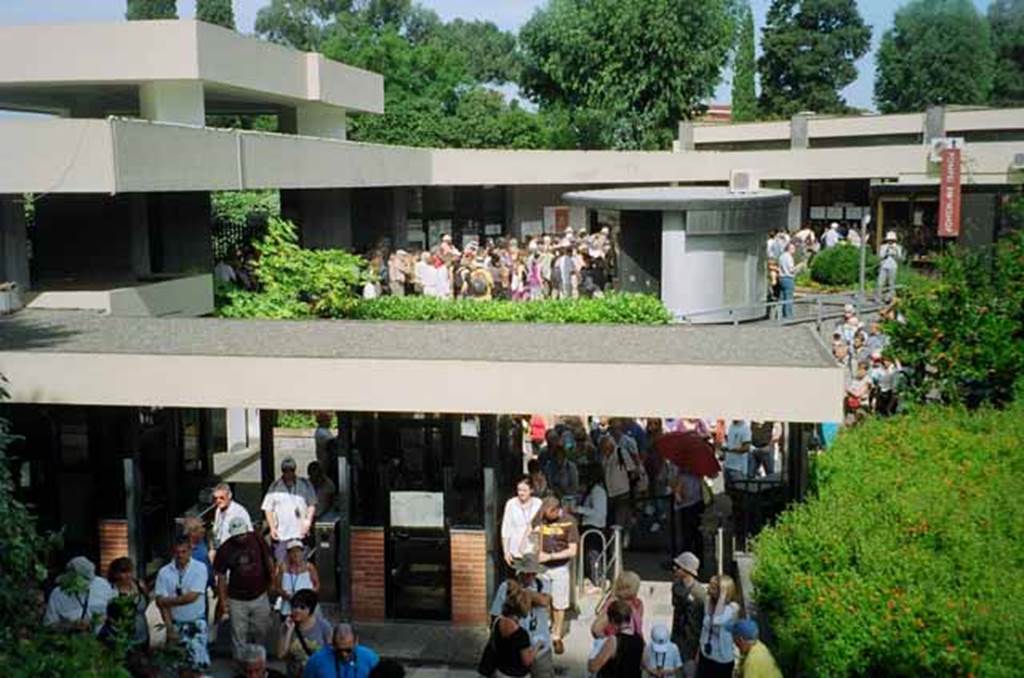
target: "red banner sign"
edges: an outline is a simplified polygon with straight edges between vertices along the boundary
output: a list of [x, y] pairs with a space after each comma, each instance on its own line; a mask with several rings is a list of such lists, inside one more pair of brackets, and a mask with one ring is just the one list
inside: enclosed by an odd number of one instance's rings
[[961, 177], [960, 160], [961, 152], [959, 148], [944, 148], [941, 153], [941, 173], [937, 232], [939, 237], [957, 237], [960, 230], [961, 204]]

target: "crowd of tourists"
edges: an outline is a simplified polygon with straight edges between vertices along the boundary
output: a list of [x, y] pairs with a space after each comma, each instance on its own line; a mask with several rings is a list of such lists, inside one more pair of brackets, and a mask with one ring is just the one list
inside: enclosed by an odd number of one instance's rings
[[398, 296], [417, 295], [445, 299], [471, 298], [522, 301], [551, 298], [601, 297], [615, 272], [614, 242], [607, 227], [593, 233], [581, 228], [577, 233], [568, 228], [562, 234], [531, 237], [521, 244], [517, 238], [488, 239], [482, 244], [475, 240], [468, 241], [460, 252], [449, 234], [444, 234], [437, 245], [429, 250], [405, 249], [391, 250], [386, 243], [369, 254], [370, 279], [363, 287], [363, 298], [374, 298], [384, 295]]
[[843, 317], [832, 332], [831, 347], [833, 356], [843, 369], [845, 387], [843, 405], [845, 426], [855, 425], [869, 415], [889, 416], [896, 413], [899, 402], [899, 392], [904, 380], [902, 364], [889, 351], [890, 338], [882, 329], [885, 320], [898, 320], [898, 312], [894, 303], [882, 309], [877, 319], [867, 323], [861, 321], [852, 305], [845, 305]]
[[705, 553], [700, 522], [711, 493], [704, 479], [663, 458], [654, 447], [660, 436], [669, 431], [692, 431], [712, 442], [724, 457], [728, 484], [774, 473], [774, 457], [782, 450], [782, 426], [774, 422], [707, 422], [700, 419], [648, 420], [594, 418], [589, 424], [569, 416], [549, 428], [543, 417], [534, 415], [527, 424], [528, 449], [524, 450], [527, 472], [516, 483], [515, 494], [504, 506], [501, 528], [502, 550], [511, 576], [499, 586], [491, 607], [491, 633], [481, 661], [480, 673], [498, 676], [554, 676], [553, 656], [564, 653], [565, 619], [570, 603], [570, 564], [583, 551], [584, 573], [593, 591], [601, 591], [603, 538], [617, 525], [628, 535], [634, 503], [645, 496], [671, 495], [684, 552], [675, 558], [672, 602], [675, 613], [672, 629], [655, 624], [648, 639], [643, 636], [644, 603], [640, 596], [640, 577], [625, 570], [611, 586], [611, 595], [602, 601], [591, 629], [592, 648], [586, 669], [593, 676], [731, 676], [739, 659], [741, 677], [781, 676], [768, 650], [757, 639], [757, 623], [741, 618], [735, 586], [729, 576], [713, 577], [705, 584], [700, 582], [700, 554]]
[[[811, 260], [822, 250], [846, 246], [859, 248], [868, 246], [869, 234], [862, 236], [858, 225], [852, 223], [844, 226], [837, 222], [832, 222], [819, 237], [811, 226], [807, 225], [791, 235], [786, 229], [771, 233], [766, 243], [768, 266], [770, 300], [780, 302], [782, 318], [793, 317], [793, 302], [795, 294], [795, 281], [802, 270], [809, 268]], [[904, 260], [905, 254], [895, 231], [888, 231], [878, 249], [879, 267], [876, 282], [876, 299], [890, 301], [895, 297], [896, 281], [899, 264]]]
[[[307, 468], [311, 478], [297, 477], [295, 460], [287, 456], [281, 463], [281, 476], [269, 487], [261, 506], [268, 535], [256, 532], [248, 510], [234, 499], [230, 486], [222, 482], [213, 489], [214, 512], [210, 529], [197, 517], [187, 517], [173, 543], [169, 561], [158, 570], [152, 590], [136, 577], [136, 566], [128, 557], [111, 561], [106, 578], [97, 576], [95, 565], [85, 557], [73, 557], [48, 599], [42, 624], [70, 631], [93, 632], [105, 643], [128, 642], [127, 668], [134, 675], [158, 675], [160, 670], [151, 653], [150, 624], [146, 616], [152, 602], [158, 611], [168, 646], [179, 648], [182, 658], [180, 675], [203, 675], [211, 666], [211, 630], [227, 620], [234, 659], [244, 676], [282, 675], [309, 678], [385, 676], [404, 676], [401, 666], [381, 661], [374, 651], [358, 642], [358, 635], [350, 624], [332, 625], [318, 613], [320, 578], [315, 564], [310, 561], [310, 533], [319, 503], [333, 501], [333, 489], [314, 460]], [[268, 646], [285, 667], [284, 674], [268, 667]]]

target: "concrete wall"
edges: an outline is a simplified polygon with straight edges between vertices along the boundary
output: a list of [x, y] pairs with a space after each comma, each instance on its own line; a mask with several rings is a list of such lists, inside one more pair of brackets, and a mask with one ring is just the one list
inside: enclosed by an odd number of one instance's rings
[[[544, 221], [544, 207], [564, 206], [562, 194], [582, 188], [578, 185], [557, 184], [555, 185], [530, 185], [506, 187], [505, 200], [505, 210], [508, 234], [517, 237], [522, 237], [521, 224], [525, 221]], [[570, 211], [570, 226], [576, 230], [587, 227], [587, 213], [585, 208], [573, 207]]]
[[92, 310], [116, 316], [139, 317], [195, 317], [211, 314], [214, 309], [212, 277], [209, 273], [142, 285], [103, 290], [80, 290], [44, 291], [35, 296], [27, 306], [32, 309], [81, 310]]

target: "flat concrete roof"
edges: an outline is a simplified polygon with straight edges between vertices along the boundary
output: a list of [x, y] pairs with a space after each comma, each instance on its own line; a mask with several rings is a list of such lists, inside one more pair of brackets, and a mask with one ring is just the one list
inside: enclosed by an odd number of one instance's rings
[[[938, 184], [938, 164], [928, 162], [929, 148], [921, 145], [724, 152], [540, 151], [412, 148], [249, 131], [215, 129], [114, 118], [105, 120], [0, 118], [0, 193], [116, 193], [153, 191], [329, 188], [391, 186], [654, 184], [674, 182], [728, 182], [732, 169], [751, 170], [764, 181], [884, 178], [906, 184]], [[1009, 170], [1016, 154], [1024, 153], [1024, 141], [970, 143], [964, 153], [971, 171], [963, 173], [964, 184], [1004, 184], [1024, 182], [1024, 173]]]
[[809, 327], [728, 327], [440, 323], [312, 320], [308, 321], [231, 320], [208, 318], [118, 318], [91, 313], [29, 310], [0, 319], [0, 372], [8, 376], [12, 402], [223, 407], [232, 406], [309, 409], [323, 407], [361, 411], [498, 412], [559, 411], [632, 415], [749, 417], [798, 421], [836, 420], [841, 416], [842, 372]]
[[119, 22], [0, 26], [0, 104], [28, 110], [55, 111], [69, 107], [84, 95], [111, 111], [136, 106], [135, 85], [160, 81], [202, 81], [212, 110], [263, 110], [267, 104], [290, 105], [313, 102], [346, 110], [383, 113], [383, 76], [334, 61], [315, 53], [306, 53], [251, 37], [217, 26], [193, 20]]
[[723, 186], [705, 187], [667, 187], [654, 187], [620, 188], [570, 192], [563, 195], [563, 199], [567, 204], [603, 209], [654, 211], [665, 211], [735, 209], [758, 207], [785, 206], [789, 204], [790, 192], [786, 190], [764, 189], [742, 193], [734, 192]]

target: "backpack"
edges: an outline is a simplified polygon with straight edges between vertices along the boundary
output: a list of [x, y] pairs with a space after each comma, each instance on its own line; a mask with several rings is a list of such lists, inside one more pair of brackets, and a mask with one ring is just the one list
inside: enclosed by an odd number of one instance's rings
[[487, 295], [489, 287], [485, 272], [481, 270], [477, 270], [470, 273], [468, 284], [469, 291], [471, 296], [480, 297]]

